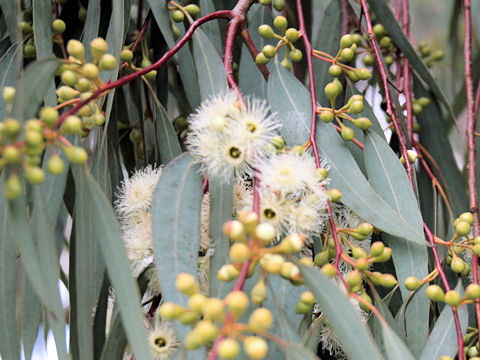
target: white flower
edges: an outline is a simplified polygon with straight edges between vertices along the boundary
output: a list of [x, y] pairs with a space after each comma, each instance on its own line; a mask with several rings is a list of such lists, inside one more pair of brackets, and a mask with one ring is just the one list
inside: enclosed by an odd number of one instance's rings
[[326, 207], [327, 197], [325, 192], [317, 191], [313, 193], [307, 194], [297, 203], [293, 206], [290, 212], [290, 222], [289, 220], [290, 227], [289, 231], [293, 233], [302, 233], [309, 236], [314, 235], [318, 235], [323, 231], [328, 219], [328, 213], [325, 211]]
[[258, 167], [260, 173], [259, 177], [263, 186], [267, 187], [273, 192], [279, 193], [283, 196], [295, 199], [298, 199], [308, 192], [318, 192], [323, 193], [322, 185], [326, 185], [316, 168], [314, 159], [309, 153], [299, 154], [293, 151], [288, 153], [281, 153], [263, 161]]
[[255, 164], [255, 159], [265, 156], [264, 148], [275, 134], [275, 132], [280, 126], [274, 115], [270, 115], [270, 110], [266, 102], [255, 99], [247, 99], [245, 106], [239, 101], [232, 90], [222, 94], [217, 95], [204, 102], [189, 119], [190, 129], [186, 142], [188, 150], [201, 166], [202, 171], [213, 176], [228, 178], [245, 174], [251, 175]]
[[128, 258], [131, 264], [133, 274], [136, 278], [154, 261], [153, 254], [152, 228], [151, 215], [147, 214], [143, 221], [124, 229], [123, 238]]
[[162, 173], [162, 168], [155, 168], [151, 166], [148, 166], [143, 169], [136, 171], [132, 177], [124, 180], [119, 190], [115, 204], [116, 210], [123, 225], [126, 226], [140, 222], [145, 218], [146, 214], [150, 212], [152, 199], [155, 188]]
[[153, 355], [153, 360], [167, 360], [171, 358], [173, 354], [177, 351], [180, 345], [172, 325], [170, 323], [163, 321], [157, 314], [153, 319], [150, 325], [147, 330], [147, 339], [151, 350]]

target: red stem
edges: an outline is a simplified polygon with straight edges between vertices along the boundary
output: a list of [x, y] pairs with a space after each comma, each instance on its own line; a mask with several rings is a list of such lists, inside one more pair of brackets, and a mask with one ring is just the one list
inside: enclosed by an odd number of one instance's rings
[[[464, 46], [465, 70], [465, 75], [467, 98], [467, 127], [468, 149], [468, 184], [470, 196], [470, 211], [473, 215], [474, 220], [473, 225], [473, 233], [474, 237], [480, 236], [480, 231], [478, 209], [478, 201], [476, 181], [476, 140], [475, 133], [477, 121], [478, 109], [478, 101], [474, 102], [474, 93], [472, 75], [472, 47], [471, 0], [464, 0], [465, 35]], [[473, 273], [473, 282], [478, 285], [478, 258], [475, 254], [472, 261]], [[475, 304], [477, 323], [477, 328], [480, 329], [480, 303]], [[477, 100], [479, 95], [477, 91]]]
[[306, 53], [306, 58], [308, 67], [311, 102], [312, 111], [311, 120], [310, 141], [314, 155], [317, 168], [321, 167], [320, 166], [320, 161], [318, 151], [315, 140], [316, 130], [316, 114], [317, 106], [314, 75], [312, 59], [312, 47], [307, 34], [304, 18], [301, 0], [296, 0], [298, 17], [299, 21], [300, 28], [300, 32], [302, 35]]
[[[388, 77], [387, 72], [381, 59], [381, 54], [377, 43], [374, 34], [369, 11], [366, 0], [361, 0], [362, 8], [365, 16], [367, 28], [367, 33], [375, 53], [377, 66], [380, 76], [386, 99], [387, 110], [386, 111], [395, 127], [400, 145], [401, 152], [405, 160], [408, 156], [405, 136], [393, 109], [393, 103], [388, 84]], [[407, 161], [405, 161], [405, 166], [407, 174], [413, 187], [413, 178], [411, 164]]]
[[[254, 44], [249, 32], [247, 28], [245, 27], [240, 33], [241, 36], [243, 40], [254, 60], [255, 62], [256, 56], [257, 56], [259, 52], [256, 48], [255, 44]], [[256, 64], [266, 81], [268, 79], [269, 73], [268, 68], [264, 65], [260, 65]]]
[[63, 113], [57, 122], [56, 126], [58, 127], [62, 124], [66, 117], [74, 114], [82, 107], [102, 94], [112, 89], [119, 87], [132, 81], [153, 70], [155, 70], [161, 67], [185, 45], [192, 37], [196, 29], [202, 24], [212, 20], [220, 18], [231, 19], [233, 15], [231, 10], [221, 10], [204, 16], [193, 22], [183, 37], [168, 51], [156, 62], [150, 66], [142, 69], [134, 73], [121, 78], [114, 82], [108, 84], [97, 90], [87, 99], [78, 103], [71, 109]]
[[131, 49], [132, 53], [135, 51], [143, 36], [149, 24], [152, 14], [151, 10], [149, 10], [146, 17], [144, 22], [142, 26], [139, 31], [138, 35]]

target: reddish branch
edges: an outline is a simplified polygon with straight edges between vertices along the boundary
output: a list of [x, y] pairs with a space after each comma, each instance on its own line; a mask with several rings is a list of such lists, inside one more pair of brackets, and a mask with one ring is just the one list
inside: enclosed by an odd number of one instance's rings
[[[254, 60], [256, 60], [255, 59], [259, 52], [256, 48], [255, 44], [254, 44], [249, 32], [247, 28], [245, 27], [241, 32], [240, 34], [243, 40]], [[260, 65], [256, 64], [266, 81], [268, 79], [269, 73], [268, 68], [264, 65]]]
[[[401, 152], [405, 160], [408, 159], [406, 140], [393, 108], [393, 102], [388, 85], [389, 84], [388, 75], [383, 63], [378, 45], [375, 38], [370, 15], [366, 0], [361, 0], [362, 8], [365, 16], [367, 28], [367, 33], [375, 53], [377, 68], [378, 68], [380, 77], [385, 94], [387, 107], [386, 111], [395, 127], [400, 145]], [[407, 161], [405, 161], [406, 171], [411, 183], [413, 179], [411, 164]]]
[[[468, 148], [468, 185], [470, 197], [470, 210], [473, 215], [474, 220], [473, 225], [473, 234], [475, 238], [480, 235], [478, 208], [478, 200], [476, 182], [476, 140], [475, 133], [478, 111], [478, 103], [476, 107], [474, 99], [474, 93], [472, 75], [472, 57], [471, 0], [464, 0], [465, 35], [464, 46], [465, 70], [465, 75], [467, 99], [467, 126]], [[474, 254], [472, 263], [473, 271], [473, 282], [478, 285], [478, 257]], [[480, 304], [476, 303], [475, 307], [476, 309], [477, 326], [480, 330]]]
[[155, 63], [134, 73], [121, 78], [114, 82], [105, 85], [101, 88], [95, 91], [90, 97], [83, 101], [78, 102], [75, 106], [61, 115], [57, 123], [57, 127], [61, 125], [67, 116], [73, 115], [82, 107], [91, 101], [113, 89], [124, 85], [144, 75], [153, 70], [155, 70], [161, 67], [183, 47], [192, 37], [196, 29], [201, 25], [209, 21], [221, 18], [230, 19], [234, 16], [231, 10], [220, 10], [206, 15], [193, 22], [183, 37]]

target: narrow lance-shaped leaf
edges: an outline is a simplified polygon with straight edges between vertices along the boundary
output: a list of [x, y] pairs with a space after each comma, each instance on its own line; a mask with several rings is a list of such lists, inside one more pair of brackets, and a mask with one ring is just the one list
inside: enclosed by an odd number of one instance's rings
[[[420, 360], [435, 360], [440, 358], [443, 356], [449, 356], [454, 358], [457, 353], [458, 349], [456, 333], [456, 328], [451, 307], [449, 306], [445, 306], [435, 324], [431, 332], [426, 345], [421, 355]], [[458, 316], [462, 331], [462, 335], [466, 334], [468, 322], [468, 315], [467, 306], [463, 305], [458, 308]], [[460, 280], [459, 280], [455, 289], [457, 291], [463, 296], [463, 288]]]
[[397, 46], [408, 59], [412, 67], [418, 75], [430, 88], [437, 98], [446, 108], [450, 115], [448, 119], [450, 123], [455, 119], [453, 111], [447, 99], [429, 71], [405, 35], [402, 29], [389, 7], [386, 1], [382, 0], [367, 0], [370, 6], [379, 22], [383, 24], [389, 35]]
[[364, 360], [383, 359], [375, 343], [369, 330], [362, 321], [358, 313], [354, 310], [350, 301], [342, 292], [339, 288], [335, 285], [319, 271], [303, 265], [299, 265], [300, 270], [307, 286], [314, 294], [317, 302], [321, 307], [341, 343], [344, 350], [352, 360]]
[[[405, 171], [398, 158], [385, 141], [378, 135], [371, 131], [366, 131], [365, 136], [364, 156], [367, 172], [371, 185], [377, 192], [391, 207], [405, 218], [408, 223], [415, 227], [418, 232], [422, 234], [423, 226], [422, 218], [415, 195]], [[428, 273], [428, 257], [425, 240], [422, 235], [423, 245], [406, 241], [403, 237], [393, 236], [386, 234], [385, 238], [392, 249], [392, 258], [395, 266], [397, 278], [399, 282], [403, 300], [407, 302], [410, 292], [402, 285], [408, 276], [414, 276], [422, 280]], [[428, 317], [429, 301], [424, 292], [418, 292], [409, 303], [406, 312], [407, 341], [413, 353], [419, 356], [424, 346], [428, 332]]]
[[387, 324], [384, 324], [383, 329], [383, 340], [385, 345], [387, 356], [389, 360], [414, 360], [414, 357], [402, 340]]
[[[0, 59], [0, 71], [1, 77], [0, 88], [4, 88], [6, 86], [14, 86], [17, 80], [19, 73], [23, 53], [21, 43], [15, 43], [6, 51]], [[6, 115], [7, 108], [6, 103], [2, 97], [0, 97], [0, 118], [3, 119]]]
[[229, 252], [230, 244], [229, 240], [223, 233], [222, 228], [224, 223], [232, 218], [233, 199], [233, 181], [224, 182], [223, 178], [213, 177], [209, 178], [210, 213], [209, 224], [210, 238], [212, 242], [212, 247], [215, 251], [210, 261], [210, 272], [211, 276], [210, 285], [210, 295], [216, 297], [225, 297], [231, 289], [231, 285], [222, 281], [218, 280], [216, 275], [221, 267], [225, 264], [229, 263]]
[[[6, 359], [19, 359], [20, 355], [16, 329], [17, 329], [16, 312], [16, 300], [14, 295], [16, 292], [16, 256], [15, 243], [10, 234], [11, 229], [8, 222], [7, 209], [7, 201], [3, 197], [0, 201], [0, 356]], [[4, 188], [4, 174], [0, 178], [0, 188]]]
[[[37, 58], [39, 60], [52, 57], [53, 53], [52, 48], [53, 44], [52, 39], [52, 5], [50, 2], [41, 0], [33, 0], [33, 26], [35, 43]], [[45, 103], [49, 106], [55, 106], [56, 104], [55, 85], [53, 77], [48, 80], [48, 86], [47, 90], [44, 94]]]
[[[329, 174], [331, 181], [331, 186], [338, 188], [342, 193], [342, 202], [361, 217], [378, 228], [394, 235], [403, 236], [410, 241], [423, 244], [423, 233], [414, 228], [376, 193], [365, 178], [345, 144], [331, 124], [327, 124], [317, 121], [316, 143], [319, 150], [327, 159], [330, 167]], [[281, 119], [283, 124], [282, 135], [289, 145], [303, 144], [309, 137], [310, 128], [309, 123], [311, 112], [310, 98], [308, 92], [302, 84], [280, 65], [278, 59], [275, 58], [268, 84], [268, 99], [273, 110], [282, 113]]]
[[[181, 305], [187, 305], [187, 297], [177, 291], [175, 283], [176, 275], [180, 273], [187, 273], [197, 278], [197, 256], [199, 251], [201, 206], [203, 193], [202, 188], [202, 179], [199, 173], [199, 165], [195, 164], [192, 158], [188, 153], [184, 153], [171, 161], [164, 169], [156, 188], [152, 202], [152, 231], [155, 262], [162, 293], [163, 302], [174, 302]], [[190, 328], [175, 322], [174, 326], [180, 339], [183, 339]], [[198, 350], [189, 354], [189, 358], [199, 358], [205, 357], [203, 350]]]
[[50, 85], [50, 81], [53, 77], [59, 65], [59, 61], [53, 58], [49, 58], [37, 62], [29, 66], [16, 86], [16, 93], [12, 108], [12, 114], [14, 118], [20, 121], [25, 121], [34, 116], [43, 100], [43, 96], [48, 90]]
[[226, 75], [221, 58], [217, 55], [214, 47], [206, 35], [198, 28], [192, 38], [193, 42], [193, 50], [194, 60], [197, 72], [198, 81], [200, 88], [200, 92], [202, 100], [206, 99], [210, 96], [228, 89]]
[[125, 331], [135, 358], [136, 359], [149, 360], [151, 357], [145, 334], [138, 290], [131, 274], [130, 267], [121, 236], [119, 227], [111, 206], [103, 193], [95, 182], [86, 171], [86, 168], [82, 168], [75, 172], [77, 181], [80, 181], [85, 184], [85, 188], [81, 191], [91, 205], [93, 224], [96, 227], [104, 230], [102, 236], [98, 236], [98, 240], [102, 249], [102, 253], [112, 285], [116, 292], [116, 300], [119, 306], [121, 319], [124, 324], [129, 324], [125, 327]]

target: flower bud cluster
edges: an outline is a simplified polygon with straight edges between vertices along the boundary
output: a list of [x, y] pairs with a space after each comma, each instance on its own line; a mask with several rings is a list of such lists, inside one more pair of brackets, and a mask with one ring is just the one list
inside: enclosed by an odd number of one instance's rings
[[472, 283], [468, 285], [465, 289], [465, 293], [463, 297], [455, 290], [450, 290], [445, 293], [443, 289], [438, 285], [431, 285], [426, 288], [426, 294], [428, 298], [432, 301], [437, 302], [443, 302], [453, 307], [457, 307], [463, 304], [475, 302], [480, 296], [480, 285]]
[[260, 25], [258, 29], [260, 35], [266, 39], [270, 39], [274, 38], [279, 40], [277, 46], [267, 45], [263, 47], [262, 52], [259, 52], [256, 57], [256, 63], [259, 65], [266, 65], [277, 53], [281, 47], [286, 46], [285, 58], [281, 61], [281, 65], [290, 71], [291, 65], [289, 59], [296, 64], [301, 61], [303, 56], [301, 50], [297, 49], [294, 44], [300, 37], [300, 32], [296, 29], [292, 27], [288, 28], [288, 22], [286, 18], [280, 15], [274, 19], [274, 26], [281, 34], [277, 34], [272, 28], [272, 27], [266, 24]]

